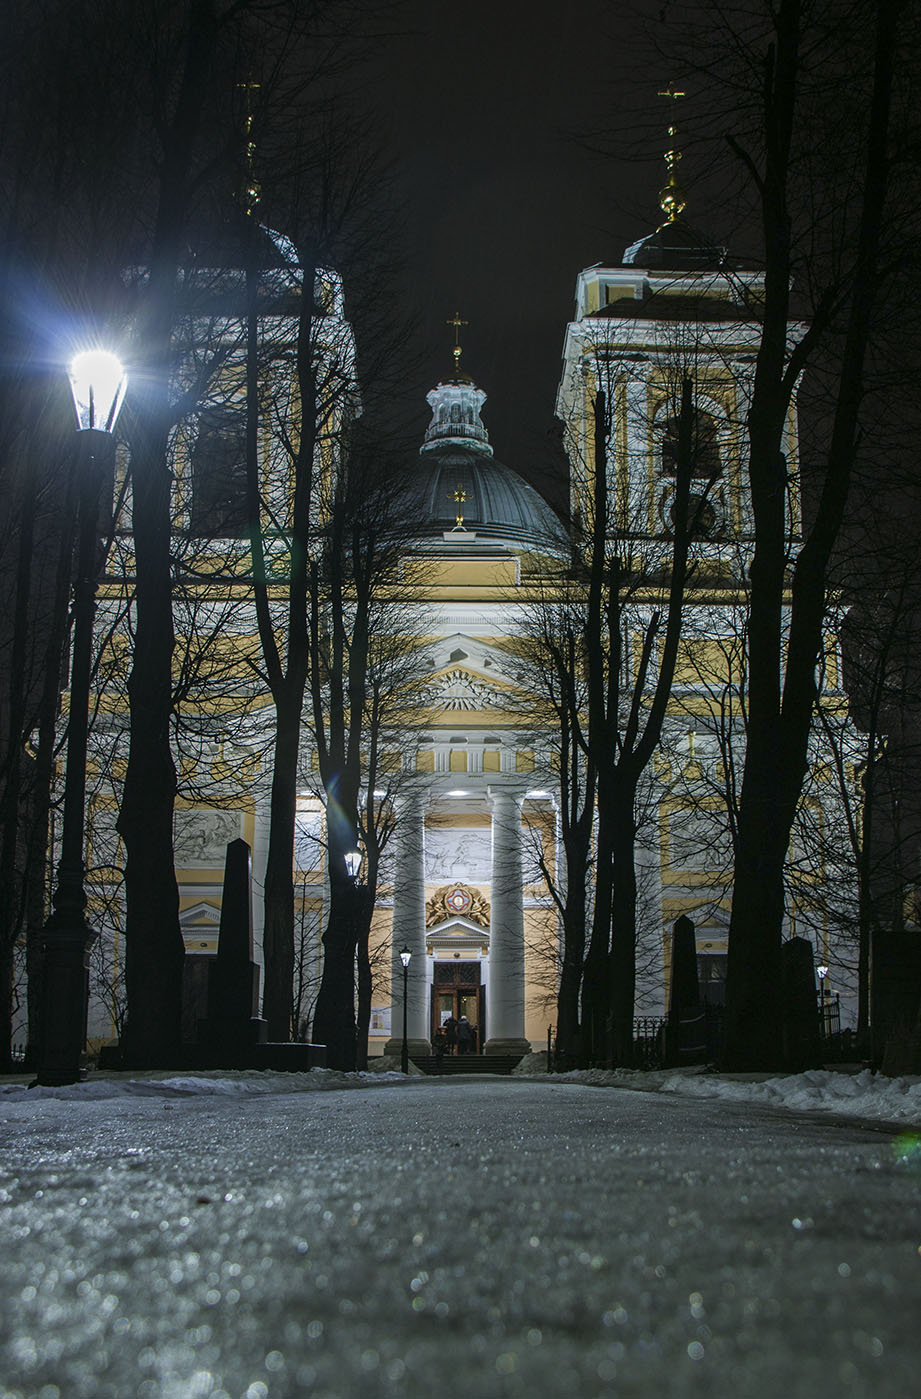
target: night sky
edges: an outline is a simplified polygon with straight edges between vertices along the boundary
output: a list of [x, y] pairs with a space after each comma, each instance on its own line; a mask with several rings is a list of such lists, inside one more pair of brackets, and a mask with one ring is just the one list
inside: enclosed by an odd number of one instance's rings
[[[453, 331], [444, 323], [458, 311], [465, 320], [462, 367], [489, 395], [483, 414], [497, 457], [553, 493], [553, 412], [566, 324], [572, 313], [576, 274], [595, 262], [619, 262], [626, 246], [658, 224], [657, 192], [664, 176], [666, 105], [655, 94], [669, 78], [644, 67], [642, 25], [659, 7], [578, 0], [564, 7], [472, 0], [462, 5], [408, 4], [411, 33], [391, 43], [381, 86], [385, 105], [391, 112], [399, 189], [407, 224], [406, 295], [418, 314], [419, 380], [406, 386], [418, 399], [418, 435], [429, 421], [425, 391], [452, 372]], [[595, 154], [571, 134], [601, 126], [616, 128], [613, 157]], [[625, 114], [640, 107], [648, 93], [643, 132]]]

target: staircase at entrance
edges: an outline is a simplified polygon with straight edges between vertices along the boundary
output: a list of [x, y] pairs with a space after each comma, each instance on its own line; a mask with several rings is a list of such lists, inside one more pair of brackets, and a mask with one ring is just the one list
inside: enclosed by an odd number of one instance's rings
[[473, 1074], [510, 1075], [524, 1056], [520, 1054], [487, 1054], [483, 1055], [434, 1056], [411, 1056], [412, 1063], [424, 1074], [431, 1076], [446, 1075], [450, 1076]]

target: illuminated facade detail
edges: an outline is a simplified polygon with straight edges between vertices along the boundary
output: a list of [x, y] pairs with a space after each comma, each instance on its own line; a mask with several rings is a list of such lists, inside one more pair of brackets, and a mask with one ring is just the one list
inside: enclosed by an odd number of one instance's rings
[[503, 707], [502, 696], [495, 688], [477, 679], [468, 672], [458, 669], [454, 669], [438, 677], [428, 688], [427, 697], [434, 709], [451, 710], [478, 710]]
[[444, 923], [452, 917], [463, 915], [470, 921], [488, 930], [490, 924], [490, 905], [478, 888], [458, 884], [437, 889], [426, 903], [426, 924], [429, 929]]

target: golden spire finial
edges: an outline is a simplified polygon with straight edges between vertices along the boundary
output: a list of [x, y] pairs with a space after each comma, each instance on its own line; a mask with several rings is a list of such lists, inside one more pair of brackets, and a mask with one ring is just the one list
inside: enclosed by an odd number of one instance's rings
[[462, 352], [462, 348], [460, 344], [460, 328], [469, 324], [469, 322], [460, 318], [459, 312], [455, 311], [454, 317], [447, 321], [446, 324], [454, 327], [455, 334], [454, 339], [454, 346], [452, 350], [454, 361], [454, 372], [456, 378], [459, 374], [460, 362]]
[[459, 485], [454, 493], [454, 499], [458, 505], [455, 528], [457, 530], [462, 530], [464, 526], [463, 504], [468, 497], [466, 491]]
[[[677, 126], [673, 121], [668, 128], [670, 148], [665, 154], [668, 181], [661, 191], [659, 197], [660, 207], [666, 215], [666, 222], [670, 223], [676, 221], [684, 209], [686, 201], [677, 179], [677, 166], [682, 157], [680, 151], [676, 148]], [[658, 95], [675, 102], [687, 95], [684, 91], [675, 90], [671, 82], [665, 91], [659, 91]]]
[[245, 94], [246, 112], [244, 127], [245, 143], [244, 151], [245, 175], [243, 195], [245, 212], [249, 215], [253, 215], [261, 199], [261, 188], [255, 176], [255, 142], [253, 138], [254, 113], [253, 108], [253, 94], [261, 88], [258, 82], [244, 82], [237, 85]]

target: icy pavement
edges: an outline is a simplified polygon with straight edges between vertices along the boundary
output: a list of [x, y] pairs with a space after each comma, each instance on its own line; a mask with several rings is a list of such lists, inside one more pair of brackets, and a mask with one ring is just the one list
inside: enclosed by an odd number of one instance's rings
[[921, 1159], [914, 1135], [793, 1117], [758, 1105], [593, 1087], [559, 1080], [349, 1080], [350, 1092], [331, 1076], [308, 1076], [315, 1092], [279, 1091], [293, 1082], [263, 1075], [81, 1086], [66, 1096], [26, 1096], [11, 1084], [0, 1102], [0, 1312], [2, 1399], [354, 1399], [469, 1399], [690, 1396], [789, 1399], [826, 1394], [893, 1399], [917, 1395], [921, 1306]]

